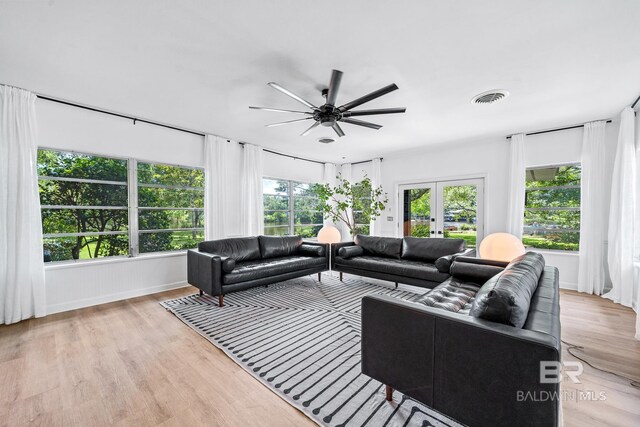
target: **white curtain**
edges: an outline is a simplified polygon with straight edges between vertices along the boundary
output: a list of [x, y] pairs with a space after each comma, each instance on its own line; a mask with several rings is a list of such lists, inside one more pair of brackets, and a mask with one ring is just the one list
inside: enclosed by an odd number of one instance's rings
[[507, 232], [521, 238], [523, 229], [524, 219], [525, 189], [526, 170], [525, 157], [525, 134], [518, 134], [512, 136], [510, 144], [509, 183], [508, 201]]
[[208, 240], [218, 239], [226, 237], [225, 221], [227, 221], [225, 213], [229, 202], [227, 195], [229, 186], [228, 179], [233, 171], [231, 170], [228, 155], [228, 144], [227, 140], [216, 136], [206, 135], [204, 145], [205, 173], [205, 239]]
[[[337, 177], [336, 165], [332, 163], [325, 163], [324, 165], [323, 180], [323, 184], [327, 184], [331, 186], [331, 187], [335, 187], [336, 183], [336, 175]], [[323, 220], [323, 225], [326, 226], [331, 225], [336, 226], [331, 219], [325, 217]]]
[[[352, 174], [352, 166], [350, 162], [346, 164], [342, 164], [341, 169], [341, 177], [348, 182], [353, 183]], [[340, 230], [343, 241], [351, 241], [352, 239], [351, 232], [347, 226], [342, 221]], [[351, 209], [348, 209], [346, 213], [348, 218], [353, 218], [353, 213]]]
[[36, 96], [28, 91], [6, 86], [0, 86], [0, 323], [11, 324], [34, 316], [39, 317], [46, 315], [41, 216], [39, 198], [36, 160], [37, 156], [37, 130], [35, 104]]
[[634, 307], [638, 312], [638, 275], [634, 273], [634, 261], [638, 263], [638, 254], [634, 254], [635, 245], [634, 240], [640, 237], [638, 229], [640, 224], [636, 224], [636, 205], [638, 194], [636, 168], [636, 151], [634, 113], [630, 107], [626, 107], [621, 114], [620, 127], [612, 179], [608, 237], [608, 259], [609, 271], [612, 283], [612, 290], [603, 296], [625, 306]]
[[[376, 158], [372, 160], [371, 174], [372, 188], [376, 188], [381, 185], [382, 178], [381, 177], [381, 158]], [[374, 236], [377, 235], [381, 235], [382, 224], [384, 212], [382, 212], [382, 215], [370, 221], [370, 235]]]
[[606, 197], [608, 190], [605, 186], [606, 179], [605, 172], [605, 121], [599, 121], [585, 124], [583, 138], [581, 165], [581, 194], [580, 237], [578, 291], [598, 295], [602, 294], [604, 288], [605, 274], [605, 256], [604, 245], [606, 233]]
[[244, 144], [241, 183], [241, 212], [240, 212], [242, 228], [242, 232], [244, 236], [256, 236], [264, 233], [263, 194], [262, 184], [263, 170], [263, 148], [250, 144]]

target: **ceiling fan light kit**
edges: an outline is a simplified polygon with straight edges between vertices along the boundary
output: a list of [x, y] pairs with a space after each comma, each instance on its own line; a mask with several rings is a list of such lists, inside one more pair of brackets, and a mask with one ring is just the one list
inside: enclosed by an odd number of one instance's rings
[[[322, 95], [325, 99], [325, 103], [318, 107], [287, 89], [274, 82], [269, 82], [268, 85], [302, 104], [312, 111], [299, 111], [295, 110], [249, 106], [250, 109], [307, 115], [303, 118], [270, 124], [266, 127], [272, 127], [310, 120], [314, 121], [300, 136], [305, 136], [318, 126], [331, 127], [340, 138], [345, 134], [338, 122], [355, 125], [377, 130], [383, 126], [377, 124], [352, 118], [352, 117], [373, 115], [405, 113], [406, 107], [352, 111], [352, 109], [398, 89], [397, 84], [391, 84], [341, 106], [335, 106], [343, 74], [340, 70], [333, 70], [328, 88], [322, 90]], [[329, 140], [331, 138], [320, 138]], [[328, 143], [324, 141], [319, 142]]]

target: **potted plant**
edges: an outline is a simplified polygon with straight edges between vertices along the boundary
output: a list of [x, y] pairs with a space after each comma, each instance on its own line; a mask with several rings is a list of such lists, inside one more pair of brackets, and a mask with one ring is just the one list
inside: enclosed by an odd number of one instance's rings
[[319, 185], [318, 192], [320, 203], [319, 209], [323, 212], [324, 217], [337, 224], [341, 222], [345, 224], [349, 230], [352, 238], [357, 234], [364, 231], [358, 224], [367, 224], [382, 214], [388, 201], [387, 193], [383, 191], [382, 186], [373, 187], [371, 180], [367, 175], [360, 181], [355, 183], [344, 180], [340, 174], [336, 177], [337, 183], [333, 187], [328, 184]]

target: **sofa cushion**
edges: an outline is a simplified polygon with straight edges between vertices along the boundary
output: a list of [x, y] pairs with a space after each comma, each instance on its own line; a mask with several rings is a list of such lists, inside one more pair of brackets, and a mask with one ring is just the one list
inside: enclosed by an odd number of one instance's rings
[[393, 258], [400, 258], [402, 246], [402, 240], [398, 238], [381, 237], [361, 235], [356, 235], [354, 242], [363, 249], [365, 255]]
[[439, 308], [453, 312], [459, 312], [470, 309], [470, 307], [480, 286], [472, 283], [468, 283], [454, 278], [450, 278], [434, 288], [429, 292], [420, 297], [416, 302], [432, 307]]
[[345, 259], [363, 255], [364, 251], [362, 247], [355, 245], [357, 246], [347, 246], [339, 248], [338, 253], [339, 256]]
[[288, 256], [296, 254], [299, 246], [302, 245], [302, 238], [299, 236], [266, 236], [262, 235], [258, 237], [261, 255], [262, 259], [281, 257]]
[[404, 237], [402, 240], [402, 258], [406, 259], [430, 262], [433, 262], [439, 258], [448, 255], [459, 253], [465, 250], [466, 245], [464, 239], [430, 238]]
[[234, 238], [206, 241], [199, 243], [198, 248], [201, 251], [229, 257], [234, 259], [238, 262], [260, 259], [260, 249], [257, 237], [244, 237], [240, 238]]
[[343, 266], [367, 271], [378, 272], [395, 275], [436, 282], [442, 282], [447, 279], [450, 275], [439, 272], [436, 267], [432, 264], [416, 261], [395, 259], [363, 255], [347, 259], [340, 257], [336, 257], [335, 262], [336, 266]]
[[558, 270], [553, 267], [545, 267], [538, 282], [538, 286], [531, 300], [528, 317], [522, 329], [531, 330], [559, 337], [560, 335], [560, 328], [559, 315], [560, 311], [559, 300], [559, 289], [556, 285], [558, 278]]
[[532, 298], [537, 288], [539, 280], [545, 265], [544, 258], [539, 253], [529, 252], [512, 261], [502, 272], [488, 280], [477, 293], [475, 300], [470, 311], [470, 315], [487, 320], [522, 328], [527, 319]]
[[287, 256], [289, 257], [274, 258], [263, 260], [248, 261], [236, 264], [236, 268], [230, 273], [223, 275], [223, 285], [233, 284], [243, 282], [254, 280], [300, 270], [318, 267], [325, 267], [326, 259], [321, 257]]

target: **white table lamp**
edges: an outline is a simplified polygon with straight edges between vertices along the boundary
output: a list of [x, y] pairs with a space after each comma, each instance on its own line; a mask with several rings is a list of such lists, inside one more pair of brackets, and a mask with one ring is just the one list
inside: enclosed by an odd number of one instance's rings
[[339, 231], [334, 225], [328, 225], [321, 228], [318, 233], [317, 237], [319, 243], [329, 244], [329, 259], [330, 275], [332, 275], [331, 261], [332, 251], [332, 244], [341, 242], [341, 235]]

